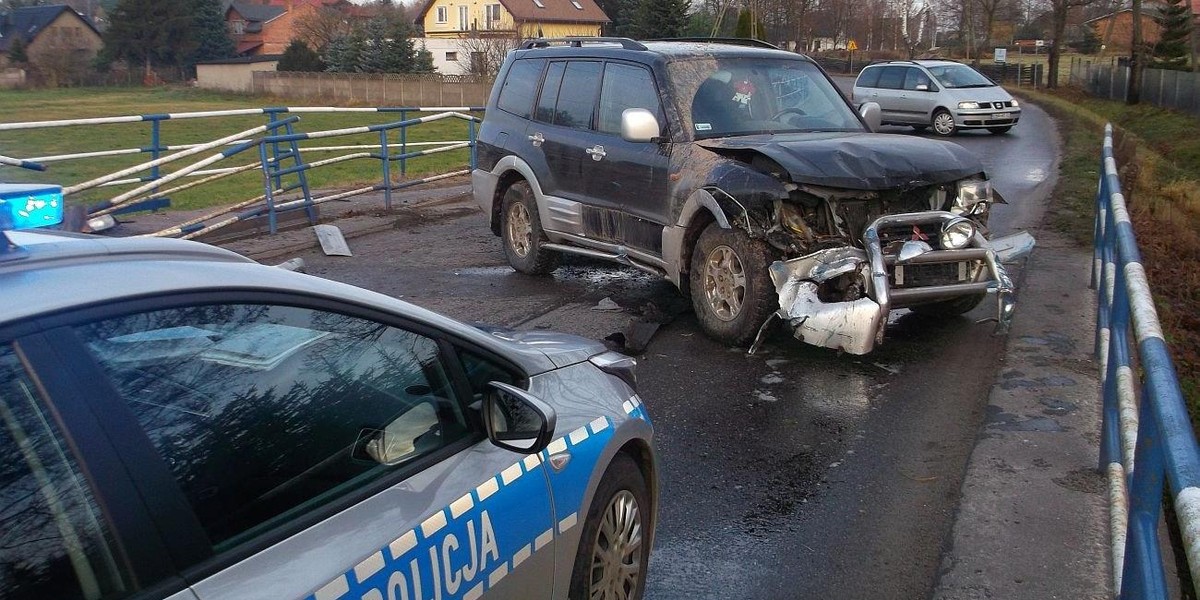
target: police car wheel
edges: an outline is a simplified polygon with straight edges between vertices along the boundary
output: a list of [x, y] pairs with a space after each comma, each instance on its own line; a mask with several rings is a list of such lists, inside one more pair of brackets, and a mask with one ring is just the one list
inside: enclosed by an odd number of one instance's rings
[[574, 600], [637, 600], [642, 597], [649, 557], [650, 505], [645, 481], [637, 465], [628, 455], [618, 454], [606, 470], [590, 506], [573, 567], [569, 599]]

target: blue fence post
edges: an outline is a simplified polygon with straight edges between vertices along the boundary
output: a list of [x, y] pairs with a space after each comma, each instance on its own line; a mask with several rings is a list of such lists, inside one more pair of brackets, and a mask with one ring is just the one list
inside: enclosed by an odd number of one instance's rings
[[[383, 186], [385, 205], [385, 209], [391, 209], [391, 192], [392, 190], [389, 143], [389, 133], [387, 128], [380, 130], [381, 157], [383, 177]], [[400, 162], [403, 166], [403, 157]], [[403, 127], [401, 131], [403, 134]]]
[[[160, 158], [162, 148], [160, 143], [161, 137], [161, 133], [160, 129], [161, 123], [161, 119], [153, 119], [151, 122], [151, 145], [150, 149], [152, 161]], [[157, 181], [160, 177], [160, 170], [158, 165], [152, 167], [149, 177], [151, 181]], [[152, 191], [157, 192], [157, 185]]]
[[1159, 519], [1161, 515], [1164, 464], [1156, 419], [1153, 408], [1152, 396], [1143, 393], [1144, 400], [1139, 411], [1139, 429], [1135, 462], [1136, 466], [1130, 489], [1130, 506], [1124, 565], [1120, 595], [1121, 599], [1167, 598], [1167, 590], [1157, 533]]
[[275, 178], [273, 175], [268, 155], [267, 143], [260, 142], [258, 145], [265, 191], [265, 200], [270, 234], [275, 234], [277, 229], [276, 216], [274, 205], [274, 184]]
[[[407, 126], [400, 126], [400, 135], [401, 155], [407, 155]], [[406, 178], [407, 174], [406, 164], [407, 160], [404, 158], [400, 158], [400, 164], [401, 178]], [[402, 109], [400, 112], [400, 121], [407, 121], [407, 115], [408, 111]]]

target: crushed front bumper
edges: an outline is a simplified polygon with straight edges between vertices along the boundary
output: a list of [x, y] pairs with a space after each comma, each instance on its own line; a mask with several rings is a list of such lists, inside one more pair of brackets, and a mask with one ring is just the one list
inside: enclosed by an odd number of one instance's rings
[[[977, 232], [965, 248], [936, 250], [926, 245], [912, 253], [885, 253], [880, 231], [909, 227], [919, 233], [919, 228], [936, 226], [940, 234], [942, 224], [960, 217], [948, 212], [930, 211], [884, 216], [871, 223], [864, 232], [862, 249], [851, 247], [827, 249], [802, 257], [772, 264], [769, 272], [778, 292], [780, 309], [776, 314], [792, 327], [797, 338], [809, 344], [842, 350], [854, 354], [866, 354], [882, 342], [889, 314], [893, 309], [931, 302], [994, 292], [997, 300], [997, 334], [1007, 333], [1015, 306], [1015, 288], [1003, 265], [1027, 255], [1034, 246], [1034, 237], [1024, 232], [989, 241]], [[858, 274], [867, 296], [848, 301], [824, 302], [819, 297], [820, 284], [848, 274]], [[952, 282], [905, 279], [905, 271], [924, 268], [951, 274]]]

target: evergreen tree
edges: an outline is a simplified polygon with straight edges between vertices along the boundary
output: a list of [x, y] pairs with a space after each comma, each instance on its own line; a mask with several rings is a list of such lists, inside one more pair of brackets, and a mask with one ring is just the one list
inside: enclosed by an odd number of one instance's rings
[[15, 36], [9, 47], [9, 58], [13, 63], [22, 64], [28, 62], [28, 57], [26, 49], [26, 45], [24, 39], [21, 35], [15, 35]]
[[361, 34], [363, 45], [363, 51], [359, 53], [357, 71], [365, 73], [379, 73], [386, 72], [395, 66], [398, 59], [392, 55], [392, 44], [389, 39], [387, 24], [384, 20], [377, 18], [367, 22]]
[[192, 18], [190, 35], [195, 48], [187, 58], [187, 67], [192, 68], [196, 62], [228, 58], [235, 55], [234, 45], [227, 31], [221, 0], [189, 0], [190, 10]]
[[411, 72], [416, 73], [433, 73], [437, 70], [434, 65], [432, 53], [428, 50], [422, 41], [420, 45], [415, 51]]
[[610, 20], [609, 24], [605, 26], [605, 34], [624, 37], [637, 35], [632, 31], [632, 24], [637, 0], [596, 0], [597, 5], [603, 10]]
[[753, 28], [753, 15], [749, 9], [743, 9], [739, 12], [737, 22], [734, 33], [734, 37], [748, 39], [753, 38], [762, 39], [766, 34], [765, 25], [759, 20], [756, 33]]
[[1161, 28], [1160, 40], [1154, 45], [1154, 67], [1170, 69], [1186, 69], [1190, 50], [1190, 40], [1192, 24], [1192, 16], [1190, 8], [1183, 0], [1167, 0], [1154, 18]]
[[322, 58], [326, 66], [326, 70], [330, 72], [349, 73], [358, 72], [360, 60], [364, 45], [361, 37], [357, 33], [347, 34], [334, 39], [330, 42]]
[[277, 71], [310, 72], [321, 72], [326, 70], [326, 66], [320, 55], [299, 39], [294, 39], [288, 45], [281, 57], [277, 67]]
[[184, 0], [119, 0], [110, 16], [110, 26], [103, 34], [105, 58], [109, 60], [125, 60], [132, 65], [179, 66], [195, 49], [195, 42], [191, 33], [192, 17], [188, 3]]
[[631, 25], [631, 33], [638, 38], [672, 38], [682, 36], [688, 24], [688, 0], [638, 0]]

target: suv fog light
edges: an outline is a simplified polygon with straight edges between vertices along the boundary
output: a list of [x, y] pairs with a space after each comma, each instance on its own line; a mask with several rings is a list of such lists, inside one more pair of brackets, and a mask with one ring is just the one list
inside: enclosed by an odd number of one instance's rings
[[943, 227], [940, 237], [940, 242], [943, 249], [960, 249], [968, 246], [976, 233], [976, 227], [974, 223], [967, 219], [958, 218], [948, 221]]

